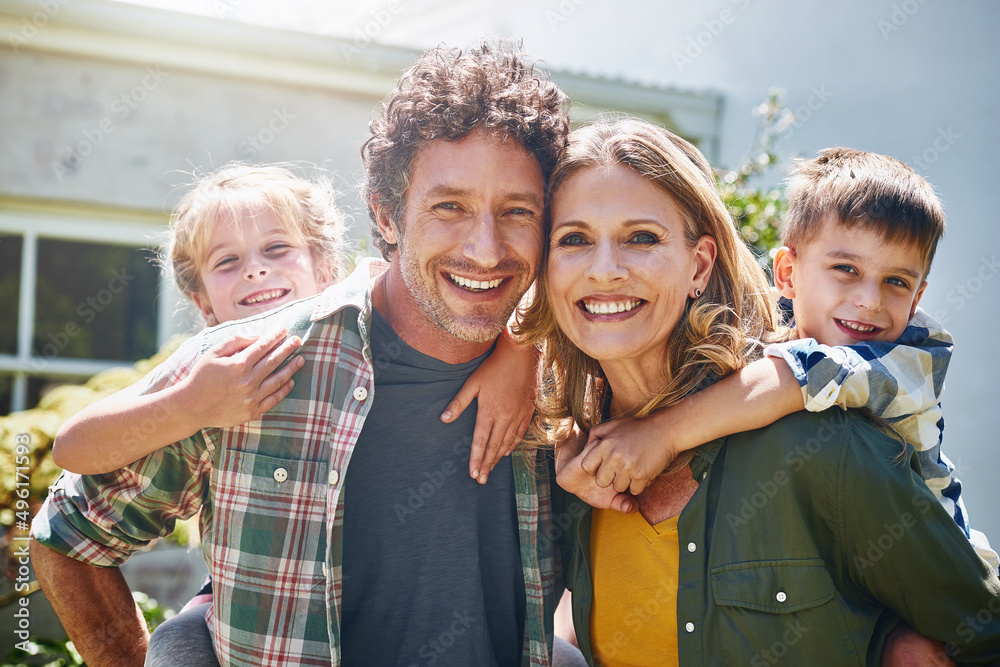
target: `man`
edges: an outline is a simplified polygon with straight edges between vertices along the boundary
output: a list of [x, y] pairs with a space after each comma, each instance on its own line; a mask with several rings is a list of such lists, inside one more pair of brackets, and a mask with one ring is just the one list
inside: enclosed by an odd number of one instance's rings
[[[175, 518], [200, 512], [203, 546], [216, 596], [208, 617], [215, 652], [223, 664], [273, 665], [358, 664], [548, 664], [556, 588], [551, 543], [545, 536], [550, 520], [549, 485], [533, 460], [516, 456], [503, 460], [483, 486], [459, 472], [472, 440], [473, 410], [449, 425], [436, 418], [491, 347], [537, 270], [541, 255], [545, 180], [565, 139], [568, 123], [566, 97], [555, 85], [538, 77], [526, 56], [507, 45], [483, 45], [467, 53], [438, 49], [426, 53], [402, 78], [372, 123], [372, 135], [363, 149], [373, 236], [389, 265], [367, 260], [349, 278], [320, 295], [252, 319], [263, 332], [280, 325], [302, 338], [305, 363], [288, 398], [260, 419], [231, 429], [207, 429], [110, 475], [89, 478], [67, 475], [58, 482], [34, 524], [32, 556], [40, 582], [89, 665], [139, 665], [145, 650], [145, 629], [116, 566], [151, 539], [170, 531]], [[201, 352], [233, 332], [224, 324], [191, 340], [147, 381], [151, 391], [182, 380]]]

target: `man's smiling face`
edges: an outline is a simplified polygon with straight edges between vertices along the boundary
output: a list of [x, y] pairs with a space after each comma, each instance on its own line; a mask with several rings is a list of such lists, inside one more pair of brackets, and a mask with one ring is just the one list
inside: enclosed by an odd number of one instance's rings
[[502, 331], [511, 313], [535, 277], [542, 252], [544, 179], [537, 159], [513, 139], [500, 139], [479, 128], [458, 141], [435, 139], [421, 148], [413, 160], [402, 219], [396, 227], [380, 221], [383, 236], [399, 246], [393, 259], [410, 295], [430, 321], [450, 335], [464, 341], [483, 343], [491, 341]]

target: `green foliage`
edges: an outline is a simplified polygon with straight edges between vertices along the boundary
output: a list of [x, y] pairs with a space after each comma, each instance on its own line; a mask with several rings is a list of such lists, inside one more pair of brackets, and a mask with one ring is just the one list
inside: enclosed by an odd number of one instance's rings
[[781, 163], [782, 157], [776, 152], [776, 145], [781, 136], [787, 132], [794, 122], [794, 114], [784, 105], [783, 90], [772, 89], [767, 100], [760, 104], [753, 112], [760, 117], [760, 126], [747, 156], [741, 164], [732, 170], [720, 170], [717, 174], [717, 180], [724, 200], [741, 235], [754, 252], [762, 266], [769, 274], [775, 250], [780, 246], [780, 223], [786, 208], [782, 186], [764, 188], [753, 185]]
[[[4, 662], [0, 667], [85, 667], [85, 663], [68, 637], [58, 640], [45, 637], [32, 637], [26, 642], [27, 652], [15, 647], [9, 651]], [[156, 600], [141, 592], [133, 592], [133, 597], [142, 612], [150, 633], [160, 624], [172, 616], [173, 612], [161, 606]]]

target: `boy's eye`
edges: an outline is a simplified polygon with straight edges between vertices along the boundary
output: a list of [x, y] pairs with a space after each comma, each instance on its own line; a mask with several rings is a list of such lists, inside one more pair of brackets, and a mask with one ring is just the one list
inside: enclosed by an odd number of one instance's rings
[[290, 244], [282, 242], [274, 243], [268, 246], [264, 249], [269, 252], [281, 250], [290, 248], [291, 246]]
[[839, 265], [833, 266], [834, 270], [850, 274], [858, 274], [855, 268], [849, 265], [845, 265], [841, 264], [843, 265]]
[[212, 267], [214, 271], [216, 269], [226, 268], [231, 265], [233, 265], [236, 261], [236, 257], [225, 257], [217, 261]]
[[885, 282], [892, 285], [900, 287], [905, 289], [909, 289], [909, 285], [908, 282], [901, 278], [897, 277], [888, 277]]
[[654, 233], [642, 231], [644, 232], [639, 232], [632, 236], [629, 242], [633, 244], [644, 245], [653, 245], [659, 242], [659, 240]]

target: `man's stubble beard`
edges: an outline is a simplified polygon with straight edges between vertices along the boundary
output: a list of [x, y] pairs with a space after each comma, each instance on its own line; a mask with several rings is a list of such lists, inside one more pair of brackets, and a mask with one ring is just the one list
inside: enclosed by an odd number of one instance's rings
[[[446, 264], [433, 260], [428, 267], [430, 273], [426, 277], [422, 272], [417, 259], [404, 250], [402, 241], [396, 250], [403, 281], [411, 295], [433, 322], [448, 333], [462, 340], [477, 343], [491, 342], [502, 333], [511, 315], [530, 284], [530, 280], [526, 281], [523, 290], [512, 290], [508, 303], [495, 316], [488, 313], [496, 312], [496, 303], [484, 304], [483, 310], [488, 312], [472, 324], [459, 317], [448, 307], [434, 277], [443, 271], [470, 276], [480, 275], [481, 271], [475, 264], [453, 261]], [[515, 281], [520, 276], [530, 276], [531, 272], [524, 262], [509, 257], [495, 268], [513, 275]]]

